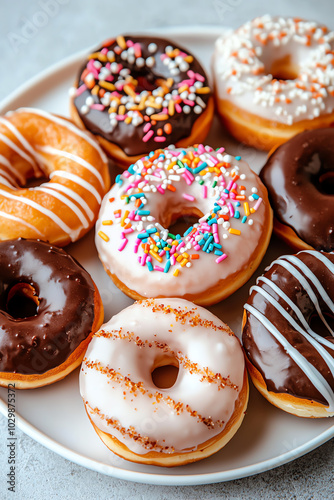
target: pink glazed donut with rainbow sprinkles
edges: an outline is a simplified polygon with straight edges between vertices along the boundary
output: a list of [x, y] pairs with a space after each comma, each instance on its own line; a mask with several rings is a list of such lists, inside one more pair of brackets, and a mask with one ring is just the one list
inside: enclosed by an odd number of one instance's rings
[[[136, 300], [151, 297], [180, 297], [202, 305], [209, 305], [224, 299], [244, 284], [257, 268], [267, 248], [272, 230], [272, 212], [269, 203], [266, 189], [259, 178], [239, 156], [234, 157], [226, 153], [223, 147], [217, 150], [201, 145], [185, 149], [175, 148], [159, 149], [142, 158], [117, 177], [115, 184], [103, 200], [96, 227], [96, 244], [100, 259], [107, 273], [122, 291]], [[176, 220], [186, 216], [196, 217], [197, 222], [189, 226], [183, 235], [173, 233], [168, 227]]]
[[327, 27], [312, 21], [305, 21], [298, 18], [273, 17], [266, 15], [246, 23], [234, 32], [223, 35], [216, 42], [213, 63], [213, 69], [215, 77], [215, 93], [218, 110], [224, 124], [233, 136], [243, 143], [265, 150], [269, 150], [286, 141], [298, 133], [305, 130], [334, 126], [334, 31], [329, 32]]

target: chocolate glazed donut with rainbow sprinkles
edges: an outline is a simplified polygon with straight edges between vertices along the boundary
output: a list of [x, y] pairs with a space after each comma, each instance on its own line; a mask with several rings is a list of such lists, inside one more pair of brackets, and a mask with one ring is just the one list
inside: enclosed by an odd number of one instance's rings
[[186, 147], [204, 141], [212, 122], [214, 107], [207, 77], [199, 61], [185, 49], [166, 39], [154, 37], [126, 36], [119, 36], [115, 39], [105, 41], [102, 46], [89, 56], [81, 68], [75, 87], [70, 90], [71, 102], [71, 115], [77, 125], [87, 129], [96, 135], [103, 148], [118, 165], [125, 168], [158, 147], [166, 147], [171, 144], [181, 147]]

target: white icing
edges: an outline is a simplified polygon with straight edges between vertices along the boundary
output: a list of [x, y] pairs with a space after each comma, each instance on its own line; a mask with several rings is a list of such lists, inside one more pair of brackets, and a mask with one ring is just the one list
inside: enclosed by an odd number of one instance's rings
[[67, 171], [60, 170], [56, 170], [51, 173], [49, 177], [51, 179], [56, 176], [57, 177], [61, 177], [69, 180], [81, 186], [91, 193], [96, 199], [99, 205], [100, 204], [102, 200], [101, 196], [96, 189], [88, 182], [77, 175]]
[[[231, 102], [240, 108], [263, 118], [290, 125], [301, 120], [312, 119], [320, 115], [334, 113], [334, 68], [333, 64], [334, 32], [323, 33], [322, 26], [314, 22], [304, 21], [296, 22], [291, 18], [272, 17], [267, 15], [246, 23], [234, 32], [222, 36], [216, 41], [213, 66], [218, 97]], [[272, 62], [285, 58], [291, 56], [293, 64], [299, 67], [299, 74], [296, 80], [275, 81], [269, 72]]]
[[[291, 325], [294, 329], [303, 335], [308, 341], [319, 353], [323, 357], [333, 376], [334, 376], [334, 360], [332, 356], [321, 346], [319, 342], [306, 332], [290, 315], [270, 294], [263, 289], [257, 286], [254, 286], [250, 289], [259, 293], [269, 302], [274, 306], [277, 310]], [[332, 350], [334, 347], [332, 343]]]
[[25, 179], [23, 175], [14, 167], [11, 164], [8, 160], [7, 158], [0, 154], [0, 163], [9, 169], [8, 176], [9, 174], [15, 176], [23, 185], [25, 183]]
[[315, 387], [324, 397], [327, 401], [329, 406], [327, 411], [331, 412], [334, 411], [334, 392], [326, 380], [314, 366], [292, 346], [271, 322], [259, 311], [252, 306], [246, 303], [244, 308], [248, 311], [264, 325], [267, 329], [280, 343], [288, 354], [298, 365], [306, 375]]
[[21, 112], [32, 113], [41, 116], [62, 126], [66, 128], [76, 135], [87, 141], [98, 153], [104, 163], [108, 162], [105, 154], [96, 141], [91, 137], [89, 133], [78, 128], [71, 122], [67, 120], [63, 119], [58, 116], [49, 113], [43, 110], [34, 108], [28, 108], [22, 107], [17, 110], [17, 112]]
[[94, 218], [94, 214], [85, 200], [77, 193], [68, 187], [64, 185], [55, 182], [51, 182], [47, 184], [47, 185], [49, 189], [52, 189], [60, 191], [64, 193], [69, 197], [78, 202], [86, 213], [86, 214], [91, 222]]
[[38, 167], [38, 163], [41, 163], [41, 155], [40, 155], [36, 152], [25, 138], [13, 124], [8, 120], [2, 117], [0, 117], [0, 123], [1, 123], [7, 127], [14, 135], [19, 141], [21, 144], [29, 153], [34, 159], [35, 161], [33, 164], [35, 174], [39, 174], [40, 172], [39, 168]]
[[[274, 261], [273, 262], [270, 267], [274, 264], [278, 264], [286, 269], [293, 275], [297, 278], [303, 287], [306, 291], [308, 295], [315, 307], [320, 318], [333, 337], [334, 333], [331, 329], [323, 315], [321, 309], [320, 305], [316, 296], [314, 292], [308, 282], [305, 278], [295, 267], [290, 265], [289, 263], [284, 261], [283, 259], [290, 260], [288, 255]], [[311, 272], [308, 277], [312, 280], [314, 275]]]
[[62, 229], [65, 233], [69, 235], [73, 242], [78, 236], [81, 230], [81, 229], [74, 230], [69, 227], [60, 217], [50, 210], [44, 207], [40, 204], [26, 197], [14, 195], [4, 190], [0, 189], [0, 194], [6, 198], [14, 200], [32, 207], [33, 208], [43, 214], [50, 219]]
[[[293, 301], [274, 283], [270, 280], [264, 276], [257, 278], [257, 282], [262, 281], [272, 288], [275, 293], [276, 293], [289, 305], [296, 315], [306, 331], [315, 339], [320, 343], [324, 345], [333, 350], [334, 350], [334, 344], [319, 335], [311, 329], [301, 311]], [[250, 292], [252, 291], [254, 287], [251, 287]]]
[[36, 191], [40, 191], [50, 195], [56, 198], [66, 205], [69, 209], [73, 211], [79, 219], [83, 226], [83, 227], [87, 228], [89, 225], [89, 223], [84, 214], [77, 205], [76, 205], [70, 200], [65, 196], [61, 194], [54, 190], [48, 188], [48, 185], [42, 185], [33, 189]]
[[85, 168], [91, 172], [98, 180], [100, 184], [103, 189], [105, 188], [105, 184], [102, 176], [98, 170], [84, 159], [80, 157], [69, 152], [57, 149], [47, 145], [45, 146], [41, 146], [39, 149], [44, 152], [51, 155], [62, 156], [71, 160], [77, 163]]
[[[244, 358], [238, 340], [219, 319], [206, 310], [187, 301], [172, 298], [145, 301], [132, 305], [113, 317], [100, 331], [111, 333], [109, 339], [96, 334], [89, 345], [80, 374], [80, 391], [90, 417], [98, 428], [114, 436], [136, 453], [144, 454], [150, 450], [139, 441], [135, 441], [127, 433], [123, 434], [105, 419], [113, 419], [124, 429], [134, 428], [137, 433], [156, 443], [151, 449], [168, 453], [173, 449], [177, 452], [194, 450], [202, 443], [220, 433], [231, 417], [243, 385], [244, 369]], [[179, 370], [176, 382], [170, 389], [159, 389], [153, 383], [151, 373], [156, 363], [165, 351], [157, 346], [168, 345], [164, 350], [179, 358]], [[202, 376], [206, 368], [213, 374], [220, 374], [223, 379], [228, 379], [227, 383], [220, 385], [217, 380], [209, 381]], [[185, 357], [197, 365], [202, 373], [191, 372], [181, 360]], [[172, 310], [167, 313], [160, 310], [153, 310], [152, 304], [170, 306]], [[178, 320], [173, 309], [188, 313], [185, 321]], [[200, 418], [191, 415], [191, 410], [196, 411], [203, 419], [210, 419], [213, 425], [208, 427]], [[129, 391], [130, 383], [141, 383], [143, 390]], [[116, 380], [104, 373], [108, 369], [114, 369], [119, 375]], [[179, 415], [172, 401], [183, 403]], [[204, 322], [192, 324], [191, 320], [199, 315]], [[140, 339], [146, 345], [136, 345]], [[155, 395], [161, 394], [159, 403]], [[205, 321], [212, 322], [206, 328]], [[94, 363], [98, 363], [98, 369], [94, 368]], [[161, 451], [160, 446], [168, 448]]]
[[[228, 168], [222, 167], [220, 172], [225, 172], [218, 178], [214, 172], [201, 177], [204, 181], [207, 195], [203, 198], [203, 187], [196, 180], [189, 186], [177, 167], [168, 170], [171, 160], [180, 158], [174, 156], [183, 149], [165, 150], [165, 159], [157, 160], [158, 171], [151, 172], [144, 178], [138, 177], [144, 164], [141, 160], [136, 163], [134, 169], [137, 173], [129, 175], [132, 171], [126, 173], [121, 176], [122, 185], [115, 184], [107, 194], [103, 200], [96, 226], [96, 244], [100, 258], [105, 268], [118, 277], [121, 282], [144, 297], [171, 296], [183, 296], [187, 294], [201, 294], [211, 287], [215, 286], [235, 273], [247, 273], [250, 261], [259, 250], [261, 240], [267, 232], [271, 222], [266, 192], [257, 175], [252, 172], [245, 161], [226, 155], [223, 161], [229, 161], [232, 166]], [[159, 228], [161, 237], [169, 230], [160, 230], [166, 226], [166, 213], [179, 215], [194, 207], [202, 214], [210, 214], [216, 200], [223, 194], [224, 184], [229, 185], [232, 171], [242, 176], [237, 182], [246, 188], [246, 200], [242, 201], [240, 207], [236, 206], [236, 200], [227, 197], [226, 202], [241, 212], [239, 218], [230, 217], [229, 226], [218, 223], [217, 232], [222, 250], [228, 257], [220, 263], [215, 263], [218, 255], [197, 250], [190, 246], [186, 236], [181, 238], [185, 245], [178, 253], [185, 252], [189, 254], [189, 263], [192, 267], [182, 267], [180, 263], [172, 264], [168, 272], [149, 271], [147, 265], [138, 264], [138, 256], [143, 256], [141, 247], [135, 254], [136, 239], [140, 231], [151, 226]], [[115, 214], [119, 209], [124, 216], [126, 210], [131, 211], [135, 209], [133, 200], [127, 205], [122, 197], [138, 194], [140, 185], [144, 180], [148, 182], [141, 187], [147, 201], [143, 208], [150, 211], [149, 219], [144, 217], [139, 221], [131, 221], [133, 232], [125, 235], [128, 242], [123, 250], [118, 251], [124, 240], [122, 234], [124, 230]], [[253, 225], [242, 222], [244, 213], [243, 203], [247, 200], [250, 208], [254, 207], [259, 201], [249, 201], [247, 195], [251, 194], [254, 187], [258, 189], [258, 194], [263, 200], [252, 215]], [[221, 153], [205, 150], [201, 156], [208, 165], [214, 158], [220, 161]], [[165, 266], [166, 260], [161, 263], [152, 258], [152, 265]], [[99, 234], [101, 230], [110, 240], [105, 242]], [[241, 231], [240, 235], [229, 233], [230, 228]], [[191, 254], [199, 254], [200, 258], [196, 260], [191, 259]], [[104, 220], [113, 221], [113, 225], [103, 225]], [[185, 200], [184, 195], [194, 197], [194, 201]], [[159, 185], [164, 186], [164, 194], [159, 193]], [[172, 273], [178, 268], [180, 273], [176, 278]], [[130, 185], [139, 181], [139, 185], [133, 189]], [[175, 187], [176, 191], [170, 191], [167, 186]], [[212, 189], [213, 182], [217, 182], [216, 188]], [[222, 207], [229, 212], [228, 204]], [[192, 147], [185, 151], [195, 151]], [[112, 202], [108, 201], [112, 198], [116, 199]]]
[[44, 235], [34, 226], [28, 222], [19, 217], [15, 216], [11, 214], [5, 213], [7, 212], [0, 211], [0, 217], [14, 221], [19, 223], [25, 226], [34, 231], [38, 236], [43, 237]]
[[14, 151], [32, 166], [35, 172], [36, 166], [34, 160], [32, 160], [30, 156], [29, 156], [20, 148], [4, 134], [0, 133], [0, 140], [4, 143]]

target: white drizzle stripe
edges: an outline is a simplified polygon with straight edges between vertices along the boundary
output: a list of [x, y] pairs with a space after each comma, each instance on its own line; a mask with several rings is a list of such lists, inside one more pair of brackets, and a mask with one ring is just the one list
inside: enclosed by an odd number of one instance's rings
[[94, 213], [86, 202], [81, 196], [71, 189], [64, 185], [54, 182], [49, 182], [47, 185], [48, 188], [60, 191], [64, 193], [71, 198], [79, 203], [85, 211], [87, 216], [91, 222], [94, 218]]
[[30, 156], [29, 156], [13, 142], [6, 136], [4, 134], [0, 133], [0, 140], [3, 142], [20, 156], [24, 159], [33, 167], [34, 171], [36, 171], [36, 166], [34, 161], [32, 160]]
[[327, 305], [331, 310], [334, 314], [334, 304], [333, 302], [318, 279], [306, 265], [298, 258], [294, 256], [284, 256], [283, 258], [288, 261], [292, 263], [296, 266], [303, 272], [306, 277], [310, 279], [313, 284], [314, 284], [320, 293], [321, 296], [324, 300]]
[[0, 217], [3, 217], [20, 223], [35, 231], [39, 236], [43, 237], [44, 235], [34, 226], [20, 218], [10, 214], [0, 211]]
[[11, 165], [7, 158], [2, 155], [0, 155], [0, 163], [9, 169], [11, 174], [15, 175], [18, 178], [22, 185], [25, 183], [25, 179], [23, 175], [16, 169]]
[[56, 224], [66, 233], [70, 236], [71, 240], [74, 241], [79, 234], [81, 229], [75, 230], [70, 228], [65, 224], [63, 220], [58, 217], [55, 213], [32, 200], [24, 197], [17, 196], [0, 189], [0, 194], [7, 198], [15, 200], [30, 206], [36, 210], [42, 213], [49, 218]]
[[277, 264], [283, 267], [294, 276], [297, 278], [307, 293], [317, 311], [319, 316], [324, 324], [331, 334], [334, 336], [334, 332], [331, 329], [323, 315], [317, 298], [313, 290], [304, 276], [293, 266], [288, 262], [284, 261], [282, 257], [281, 259], [274, 260], [269, 269], [274, 265], [272, 264]]
[[294, 348], [268, 319], [252, 305], [246, 303], [244, 307], [249, 312], [259, 321], [263, 324], [266, 328], [278, 341], [289, 355], [298, 365], [309, 379], [317, 390], [321, 393], [328, 403], [327, 411], [330, 412], [334, 410], [334, 394], [329, 384], [316, 368], [310, 363]]
[[70, 200], [65, 196], [61, 194], [54, 190], [50, 190], [49, 191], [48, 186], [42, 185], [41, 186], [34, 188], [32, 188], [36, 191], [41, 191], [52, 196], [56, 198], [62, 202], [66, 205], [73, 211], [85, 228], [89, 227], [89, 222], [86, 218], [83, 212]]
[[7, 181], [11, 183], [12, 188], [16, 188], [15, 189], [19, 188], [19, 187], [16, 181], [13, 177], [10, 172], [8, 172], [0, 167], [0, 175], [1, 177], [6, 179]]
[[56, 170], [51, 173], [49, 177], [50, 177], [51, 180], [54, 176], [64, 177], [63, 178], [70, 180], [75, 183], [80, 185], [90, 192], [96, 199], [99, 204], [101, 204], [102, 199], [100, 195], [96, 189], [89, 183], [80, 177], [75, 174], [71, 173], [67, 171], [60, 170]]
[[32, 113], [43, 117], [60, 125], [65, 127], [75, 134], [79, 136], [91, 144], [96, 150], [100, 156], [103, 162], [107, 162], [107, 157], [99, 146], [97, 142], [92, 138], [91, 138], [89, 134], [81, 130], [74, 125], [70, 122], [59, 117], [42, 110], [34, 108], [28, 108], [22, 107], [17, 110], [17, 112], [21, 112]]
[[318, 352], [326, 363], [331, 372], [334, 378], [334, 360], [332, 356], [310, 335], [303, 329], [271, 295], [259, 286], [253, 286], [252, 289], [259, 293], [286, 319], [294, 329], [300, 333]]
[[51, 155], [55, 155], [62, 156], [71, 160], [72, 161], [77, 163], [85, 168], [91, 172], [98, 180], [100, 184], [103, 189], [105, 188], [105, 184], [101, 175], [95, 167], [82, 158], [69, 152], [60, 150], [47, 145], [45, 146], [40, 146], [39, 149], [44, 152]]
[[[12, 123], [6, 119], [2, 117], [0, 117], [0, 123], [1, 123], [7, 127], [20, 142], [21, 144], [29, 153], [35, 160], [36, 164], [40, 163], [42, 158], [40, 154], [36, 152], [26, 139]], [[38, 167], [37, 168], [35, 164], [33, 165], [35, 173], [40, 173]]]
[[[295, 313], [299, 320], [303, 325], [306, 331], [315, 339], [319, 342], [331, 349], [334, 350], [334, 344], [319, 335], [311, 329], [301, 311], [293, 301], [273, 282], [269, 279], [264, 276], [262, 276], [257, 279], [257, 282], [262, 281], [268, 286], [288, 304]], [[251, 287], [250, 294], [253, 288]]]
[[330, 272], [334, 274], [334, 265], [329, 259], [329, 258], [322, 253], [317, 251], [305, 250], [304, 252], [309, 254], [321, 261], [329, 270]]
[[0, 184], [2, 184], [6, 186], [11, 189], [16, 189], [16, 186], [15, 186], [7, 179], [3, 176], [2, 176], [0, 172]]

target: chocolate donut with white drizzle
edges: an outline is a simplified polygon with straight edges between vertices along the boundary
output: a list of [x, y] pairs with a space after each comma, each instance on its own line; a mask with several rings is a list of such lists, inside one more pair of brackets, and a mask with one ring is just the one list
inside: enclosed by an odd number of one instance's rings
[[244, 320], [242, 340], [250, 374], [255, 385], [269, 401], [288, 412], [301, 416], [314, 417], [334, 416], [334, 329], [333, 325], [334, 311], [334, 254], [307, 250], [292, 256], [283, 256], [273, 262], [264, 275], [258, 278], [256, 285], [251, 288], [250, 296], [245, 306]]

